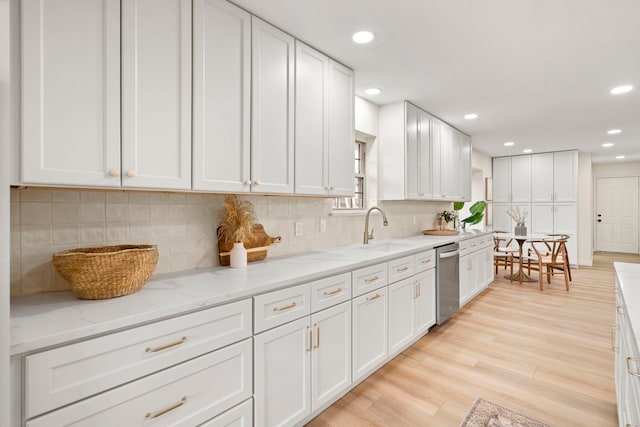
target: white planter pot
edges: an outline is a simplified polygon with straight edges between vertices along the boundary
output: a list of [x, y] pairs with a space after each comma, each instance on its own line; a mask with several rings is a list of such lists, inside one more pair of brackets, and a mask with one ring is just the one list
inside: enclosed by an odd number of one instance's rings
[[247, 266], [247, 252], [242, 242], [238, 243], [234, 243], [234, 245], [230, 252], [230, 267], [235, 268], [242, 268]]

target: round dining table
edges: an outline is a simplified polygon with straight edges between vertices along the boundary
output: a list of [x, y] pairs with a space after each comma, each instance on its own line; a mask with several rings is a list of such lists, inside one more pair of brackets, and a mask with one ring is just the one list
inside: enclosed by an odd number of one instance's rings
[[550, 239], [554, 238], [545, 234], [535, 234], [517, 235], [513, 233], [496, 233], [495, 235], [507, 240], [510, 239], [516, 240], [518, 244], [519, 270], [511, 275], [508, 274], [504, 276], [507, 279], [514, 280], [518, 280], [519, 283], [526, 282], [535, 282], [539, 280], [535, 279], [532, 279], [529, 275], [524, 272], [523, 265], [523, 245], [528, 240], [541, 240]]

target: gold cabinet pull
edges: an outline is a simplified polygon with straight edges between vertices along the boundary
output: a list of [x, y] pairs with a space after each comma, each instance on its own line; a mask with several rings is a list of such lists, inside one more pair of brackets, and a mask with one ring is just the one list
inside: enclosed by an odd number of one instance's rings
[[621, 315], [625, 314], [624, 313], [624, 310], [622, 306], [617, 306], [617, 313]]
[[400, 268], [397, 268], [396, 270], [398, 273], [403, 272], [409, 269], [409, 267], [408, 266], [404, 266]]
[[414, 299], [419, 297], [419, 284], [418, 282], [414, 282]]
[[380, 294], [377, 294], [376, 292], [376, 294], [372, 296], [367, 298], [366, 301], [368, 302], [373, 301], [379, 298], [380, 298]]
[[379, 278], [376, 274], [376, 276], [373, 276], [370, 278], [365, 279], [365, 282], [368, 283], [374, 282], [380, 279]]
[[182, 406], [187, 403], [187, 397], [183, 396], [180, 401], [166, 408], [154, 413], [150, 412], [145, 415], [146, 420], [147, 419], [152, 419], [157, 418], [161, 416]]
[[618, 347], [615, 344], [615, 337], [617, 328], [616, 325], [614, 325], [612, 326], [611, 335], [611, 345], [613, 353], [618, 351]]
[[187, 341], [187, 337], [185, 336], [184, 335], [181, 339], [173, 342], [162, 345], [155, 347], [147, 347], [144, 352], [150, 353], [157, 352], [173, 347], [180, 345]]
[[315, 329], [316, 335], [316, 342], [313, 348], [319, 348], [320, 344], [320, 330], [317, 324], [314, 324], [313, 327]]
[[289, 310], [297, 306], [296, 302], [292, 302], [292, 303], [285, 306], [279, 307], [274, 307], [273, 310], [275, 312], [280, 312]]
[[326, 296], [331, 296], [340, 293], [342, 290], [342, 288], [338, 288], [331, 291], [325, 291], [324, 294]]
[[308, 335], [308, 345], [306, 349], [307, 351], [311, 351], [312, 349], [312, 331], [309, 326], [306, 326], [306, 328]]
[[631, 365], [631, 360], [636, 361], [636, 358], [631, 357], [627, 357], [626, 359], [627, 371], [630, 375], [637, 377], [640, 377], [640, 373], [637, 370], [633, 371]]
[[425, 259], [427, 260], [422, 260], [421, 262], [423, 265], [431, 263], [431, 259]]

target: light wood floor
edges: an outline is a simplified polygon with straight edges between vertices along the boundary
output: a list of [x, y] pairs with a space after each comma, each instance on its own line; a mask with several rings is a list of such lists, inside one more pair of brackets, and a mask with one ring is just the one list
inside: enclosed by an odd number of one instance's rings
[[613, 260], [640, 263], [640, 256], [601, 253], [595, 255], [594, 266], [572, 269], [573, 280], [570, 292], [565, 291], [562, 276], [557, 276], [540, 292], [537, 283], [522, 284], [512, 283], [498, 275], [494, 283], [443, 325], [434, 327], [427, 335], [394, 359], [309, 423], [311, 427], [332, 426], [458, 426], [475, 399], [481, 397], [535, 418], [552, 426], [612, 427], [617, 425], [611, 335], [615, 306]]

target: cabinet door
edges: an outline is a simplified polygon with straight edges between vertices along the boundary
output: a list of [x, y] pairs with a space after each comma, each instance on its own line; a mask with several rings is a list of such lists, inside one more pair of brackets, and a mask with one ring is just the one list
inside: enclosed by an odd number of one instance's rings
[[441, 130], [441, 187], [443, 197], [448, 200], [460, 199], [461, 194], [459, 169], [460, 167], [460, 149], [459, 134], [452, 128], [445, 124]]
[[483, 264], [484, 276], [483, 285], [481, 286], [483, 289], [487, 288], [489, 284], [491, 284], [494, 280], [493, 252], [493, 247], [484, 248], [483, 255], [484, 266]]
[[460, 292], [460, 306], [464, 305], [470, 299], [475, 286], [474, 269], [474, 254], [472, 253], [459, 258], [459, 276], [460, 284], [459, 282]]
[[520, 156], [513, 156], [511, 159], [511, 199], [512, 203], [528, 203], [531, 199], [531, 186], [532, 182], [531, 167], [531, 155], [522, 155]]
[[531, 232], [537, 234], [550, 234], [554, 232], [554, 206], [550, 203], [534, 203], [532, 206], [532, 227]]
[[313, 331], [312, 372], [311, 387], [312, 411], [316, 410], [348, 387], [351, 383], [351, 303], [348, 301], [312, 315], [311, 320]]
[[471, 138], [464, 134], [460, 134], [460, 172], [461, 198], [466, 201], [471, 201], [471, 176], [472, 172], [471, 157]]
[[554, 202], [577, 202], [577, 197], [578, 155], [576, 151], [568, 151], [564, 152], [554, 152], [554, 170], [553, 174], [554, 178]]
[[353, 382], [356, 382], [369, 374], [387, 359], [387, 333], [388, 329], [387, 294], [387, 288], [385, 287], [361, 296], [352, 300], [353, 320], [352, 329], [353, 369], [352, 367]]
[[266, 193], [293, 193], [294, 165], [294, 61], [295, 48], [294, 38], [254, 16], [252, 20], [252, 98], [251, 157], [252, 191]]
[[250, 427], [253, 423], [253, 399], [249, 399], [244, 402], [216, 417], [198, 426], [199, 427]]
[[540, 202], [553, 202], [554, 184], [554, 154], [552, 153], [532, 154], [532, 196], [531, 200], [533, 203]]
[[409, 278], [393, 284], [388, 287], [389, 309], [389, 355], [394, 355], [404, 349], [412, 340], [414, 336], [415, 315], [414, 304], [414, 299], [417, 292], [417, 288], [413, 279]]
[[191, 59], [192, 55], [191, 22], [192, 13], [190, 0], [131, 0], [122, 3], [122, 187], [129, 187], [191, 189]]
[[[296, 40], [295, 101], [295, 192], [299, 194], [313, 194], [326, 195], [328, 191], [328, 140], [329, 136], [328, 121], [328, 101], [329, 61], [328, 57]], [[351, 148], [347, 158], [352, 159]], [[352, 176], [352, 165], [350, 161], [349, 165]]]
[[431, 176], [432, 196], [434, 199], [442, 197], [442, 178], [441, 176], [443, 167], [440, 160], [441, 158], [441, 140], [443, 123], [434, 117], [431, 121], [431, 157], [432, 161], [431, 163], [432, 167]]
[[308, 316], [254, 336], [254, 398], [255, 426], [269, 426], [294, 425], [310, 413], [310, 387], [311, 332]]
[[427, 332], [429, 328], [436, 323], [436, 310], [435, 269], [430, 269], [423, 273], [415, 276], [412, 280], [417, 291], [417, 296], [414, 292], [414, 305], [415, 317], [414, 336], [419, 336]]
[[251, 35], [251, 15], [225, 0], [194, 0], [193, 28], [193, 189], [199, 190], [238, 192], [249, 192], [251, 180], [250, 157]]
[[[493, 229], [497, 231], [507, 232], [511, 233], [513, 230], [513, 222], [507, 213], [512, 206], [508, 203], [494, 203], [492, 207], [493, 209]], [[494, 181], [494, 189], [495, 187], [495, 179]]]
[[554, 233], [565, 234], [569, 236], [566, 247], [570, 263], [576, 264], [578, 259], [578, 244], [577, 239], [578, 235], [577, 230], [577, 203], [559, 203], [554, 205]]
[[329, 189], [332, 195], [339, 196], [353, 196], [355, 183], [354, 179], [353, 154], [355, 139], [354, 110], [354, 75], [353, 71], [330, 59], [329, 66], [329, 136], [328, 140], [329, 146]]
[[419, 132], [420, 114], [418, 108], [406, 102], [405, 113], [405, 151], [406, 173], [405, 197], [408, 199], [416, 199], [420, 198], [419, 181], [419, 170], [420, 166], [419, 155]]
[[22, 22], [22, 183], [120, 187], [120, 0], [85, 0], [80, 8], [76, 0], [25, 0], [21, 2]]
[[511, 157], [498, 157], [493, 159], [493, 167], [492, 171], [493, 181], [493, 203], [511, 203]]

